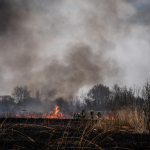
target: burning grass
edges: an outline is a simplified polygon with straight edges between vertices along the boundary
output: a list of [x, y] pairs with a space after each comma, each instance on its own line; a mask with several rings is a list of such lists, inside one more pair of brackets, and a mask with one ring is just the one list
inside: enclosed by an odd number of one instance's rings
[[19, 150], [34, 149], [39, 150], [74, 149], [74, 150], [79, 149], [140, 149], [146, 149], [150, 148], [150, 134], [148, 134], [150, 129], [148, 125], [148, 119], [143, 112], [138, 112], [136, 108], [135, 112], [128, 108], [123, 109], [125, 110], [109, 112], [105, 117], [98, 120], [92, 120], [88, 119], [84, 120], [70, 119], [59, 119], [37, 118], [15, 118], [11, 118], [1, 119], [0, 134], [0, 149], [11, 149], [9, 150], [15, 149]]
[[54, 119], [64, 119], [64, 118], [63, 114], [59, 111], [59, 106], [55, 106], [54, 110], [52, 111], [50, 111], [49, 115], [48, 113], [40, 114], [42, 113], [31, 114], [25, 111], [28, 111], [26, 110], [21, 110], [25, 113], [21, 114], [17, 113], [15, 116], [15, 117], [20, 118], [22, 118], [22, 116], [26, 118], [39, 118]]

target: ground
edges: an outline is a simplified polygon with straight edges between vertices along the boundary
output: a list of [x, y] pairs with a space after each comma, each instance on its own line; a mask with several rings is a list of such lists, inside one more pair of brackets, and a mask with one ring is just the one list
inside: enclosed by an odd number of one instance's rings
[[134, 130], [126, 126], [118, 127], [110, 129], [104, 131], [96, 127], [98, 123], [104, 124], [104, 120], [99, 121], [95, 120], [87, 120], [65, 119], [51, 119], [19, 118], [1, 118], [0, 121], [1, 128], [0, 129], [0, 150], [6, 150], [10, 149], [19, 150], [42, 150], [71, 149], [77, 150], [78, 149], [90, 149], [88, 150], [104, 149], [150, 149], [150, 134], [142, 134], [134, 133]]

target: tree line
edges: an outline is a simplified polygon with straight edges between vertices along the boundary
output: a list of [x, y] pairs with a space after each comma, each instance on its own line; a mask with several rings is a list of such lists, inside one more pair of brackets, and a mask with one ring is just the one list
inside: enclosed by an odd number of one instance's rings
[[126, 86], [121, 87], [117, 84], [114, 85], [111, 90], [106, 86], [102, 84], [98, 84], [93, 86], [88, 92], [88, 93], [83, 96], [81, 102], [80, 97], [76, 97], [72, 98], [69, 102], [66, 101], [61, 98], [56, 99], [55, 101], [51, 102], [49, 100], [45, 100], [44, 103], [41, 100], [41, 95], [40, 91], [36, 91], [36, 98], [31, 97], [31, 93], [26, 86], [18, 86], [13, 89], [12, 94], [11, 96], [7, 95], [3, 96], [0, 96], [0, 111], [12, 109], [12, 105], [13, 106], [17, 105], [26, 108], [30, 106], [36, 107], [37, 109], [41, 107], [47, 107], [48, 110], [50, 105], [53, 107], [57, 104], [62, 110], [67, 111], [71, 110], [76, 111], [83, 110], [90, 110], [92, 109], [96, 111], [98, 110], [102, 111], [107, 110], [116, 110], [125, 109], [126, 107], [130, 107], [133, 111], [136, 109], [140, 110], [144, 110], [146, 112], [150, 110], [150, 84], [148, 81], [141, 87], [135, 86], [127, 88]]

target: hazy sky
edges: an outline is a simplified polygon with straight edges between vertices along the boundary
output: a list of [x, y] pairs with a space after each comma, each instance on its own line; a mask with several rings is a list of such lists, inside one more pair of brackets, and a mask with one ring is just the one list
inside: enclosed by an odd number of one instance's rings
[[150, 0], [41, 0], [0, 0], [0, 95], [11, 94], [12, 90], [15, 86], [27, 85], [34, 95], [37, 89], [43, 89], [46, 96], [51, 99], [62, 97], [68, 99], [80, 90], [86, 87], [91, 87], [95, 84], [101, 83], [111, 87], [116, 83], [122, 86], [124, 85], [131, 86], [134, 84], [142, 85], [150, 76], [150, 48]]

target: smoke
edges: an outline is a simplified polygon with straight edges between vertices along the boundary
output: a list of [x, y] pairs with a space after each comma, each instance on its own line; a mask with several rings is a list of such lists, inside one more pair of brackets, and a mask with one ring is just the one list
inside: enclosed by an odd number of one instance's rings
[[12, 89], [16, 86], [26, 85], [30, 89], [33, 96], [38, 89], [42, 89], [42, 97], [53, 100], [61, 97], [68, 100], [74, 96], [84, 86], [90, 87], [95, 84], [100, 83], [108, 85], [112, 85], [115, 83], [127, 83], [123, 76], [126, 76], [126, 66], [128, 66], [125, 59], [126, 53], [123, 49], [129, 46], [128, 40], [138, 28], [134, 28], [134, 23], [132, 17], [138, 12], [128, 1], [104, 0], [100, 2], [97, 0], [84, 0], [80, 1], [66, 0], [62, 1], [54, 0], [43, 0], [42, 2], [38, 0], [32, 0], [32, 2], [28, 0], [0, 0], [0, 84], [0, 94], [11, 94]]
[[25, 2], [23, 7], [20, 8], [19, 3], [16, 3], [16, 1], [12, 1], [8, 0], [4, 1], [5, 0], [1, 0], [0, 3], [0, 22], [1, 20], [0, 27], [0, 35], [3, 36], [8, 35], [6, 34], [11, 34], [12, 32], [17, 34], [18, 32], [22, 27], [21, 22], [26, 18], [26, 14], [24, 14], [28, 11], [27, 10], [25, 6]]
[[77, 93], [80, 88], [86, 85], [89, 86], [96, 84], [103, 81], [105, 76], [109, 76], [107, 75], [111, 72], [114, 72], [116, 75], [119, 70], [119, 69], [115, 63], [113, 68], [110, 67], [110, 63], [114, 63], [112, 61], [108, 61], [105, 59], [105, 55], [102, 53], [97, 55], [93, 53], [90, 46], [82, 44], [83, 43], [77, 43], [79, 44], [75, 44], [71, 49], [70, 48], [64, 59], [65, 60], [63, 64], [57, 61], [52, 61], [49, 65], [45, 67], [44, 73], [43, 75], [46, 80], [45, 87], [45, 92], [49, 94], [43, 94], [48, 96], [49, 98], [56, 99], [60, 97], [65, 98], [63, 99], [68, 99], [72, 98], [73, 95]]

